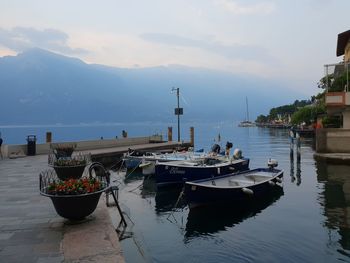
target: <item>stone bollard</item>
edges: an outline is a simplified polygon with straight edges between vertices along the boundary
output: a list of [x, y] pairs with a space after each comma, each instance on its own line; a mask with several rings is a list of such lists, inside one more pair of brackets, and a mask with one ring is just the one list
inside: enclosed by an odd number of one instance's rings
[[52, 132], [46, 132], [46, 143], [51, 143], [52, 141]]
[[173, 140], [172, 137], [172, 127], [168, 127], [168, 142], [171, 142]]
[[194, 146], [194, 127], [190, 127], [190, 143], [193, 148]]

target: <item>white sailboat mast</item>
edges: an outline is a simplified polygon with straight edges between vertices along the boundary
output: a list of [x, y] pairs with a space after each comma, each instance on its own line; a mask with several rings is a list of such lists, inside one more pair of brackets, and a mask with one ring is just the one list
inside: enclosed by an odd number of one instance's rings
[[246, 96], [246, 109], [247, 121], [249, 121], [249, 113], [248, 104], [248, 100]]

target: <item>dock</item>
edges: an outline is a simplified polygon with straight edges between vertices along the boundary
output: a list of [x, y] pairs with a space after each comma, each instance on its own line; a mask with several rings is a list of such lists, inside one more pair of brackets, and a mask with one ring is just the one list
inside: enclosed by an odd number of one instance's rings
[[[0, 159], [0, 215], [0, 256], [2, 262], [88, 262], [125, 262], [120, 245], [118, 236], [106, 205], [104, 193], [101, 197], [96, 210], [82, 221], [74, 223], [57, 215], [50, 198], [41, 196], [39, 192], [39, 173], [48, 169], [48, 154], [49, 148], [48, 144], [38, 145], [36, 156], [26, 156], [26, 145], [7, 146], [5, 157], [10, 157], [10, 150], [15, 151], [19, 149], [25, 154], [9, 158]], [[90, 153], [93, 161], [99, 161], [105, 163], [117, 162], [118, 158], [130, 148], [137, 150], [150, 151], [170, 151], [181, 146], [189, 146], [191, 143], [165, 142], [149, 137], [136, 138], [113, 140], [102, 140], [77, 143], [77, 150]]]

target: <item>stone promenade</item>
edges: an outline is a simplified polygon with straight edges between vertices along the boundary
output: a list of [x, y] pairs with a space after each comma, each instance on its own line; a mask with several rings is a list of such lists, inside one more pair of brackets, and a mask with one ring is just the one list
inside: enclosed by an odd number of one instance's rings
[[106, 206], [102, 197], [95, 212], [83, 222], [74, 224], [67, 220], [57, 215], [50, 199], [39, 194], [39, 173], [43, 170], [48, 169], [47, 160], [47, 155], [38, 155], [21, 158], [0, 160], [0, 262], [24, 262], [28, 263], [33, 262], [51, 263], [56, 262], [124, 262], [117, 234], [114, 229]]

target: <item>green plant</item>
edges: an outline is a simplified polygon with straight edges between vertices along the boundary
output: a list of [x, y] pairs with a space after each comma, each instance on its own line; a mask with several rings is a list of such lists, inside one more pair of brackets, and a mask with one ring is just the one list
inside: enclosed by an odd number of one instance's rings
[[70, 159], [61, 159], [63, 158], [56, 160], [54, 163], [55, 166], [75, 166], [86, 165], [87, 163], [88, 162], [84, 159], [74, 159], [68, 158]]

